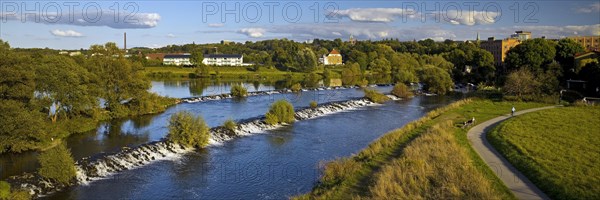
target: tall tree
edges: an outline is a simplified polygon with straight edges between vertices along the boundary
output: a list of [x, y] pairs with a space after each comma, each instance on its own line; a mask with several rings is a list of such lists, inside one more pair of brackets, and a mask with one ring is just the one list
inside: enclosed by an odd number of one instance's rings
[[553, 61], [556, 54], [556, 50], [555, 46], [556, 44], [552, 41], [540, 38], [535, 39], [527, 40], [513, 48], [508, 51], [506, 61], [509, 70], [518, 69], [522, 67], [527, 66], [535, 73], [541, 72], [545, 67]]

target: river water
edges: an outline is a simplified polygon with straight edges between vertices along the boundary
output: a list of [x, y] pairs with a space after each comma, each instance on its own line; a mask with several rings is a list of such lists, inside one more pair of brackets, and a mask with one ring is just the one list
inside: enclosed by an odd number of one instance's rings
[[[433, 96], [389, 102], [383, 105], [370, 106], [295, 123], [289, 126], [248, 137], [239, 138], [199, 151], [186, 154], [171, 160], [157, 161], [142, 167], [118, 173], [101, 180], [94, 181], [86, 185], [74, 187], [48, 197], [54, 199], [200, 199], [280, 199], [310, 191], [318, 179], [320, 171], [319, 162], [349, 155], [357, 152], [388, 131], [399, 127], [422, 116], [428, 111], [451, 103], [455, 99], [443, 96], [437, 97]], [[363, 93], [359, 88], [338, 90], [306, 91], [299, 94], [279, 94], [249, 97], [244, 100], [229, 99], [177, 105], [160, 114], [111, 121], [103, 123], [94, 131], [69, 137], [67, 143], [76, 160], [101, 153], [111, 154], [119, 151], [123, 147], [132, 147], [152, 141], [157, 141], [166, 136], [168, 119], [174, 113], [185, 110], [204, 117], [210, 127], [219, 126], [227, 119], [241, 120], [261, 116], [267, 111], [270, 104], [279, 99], [287, 99], [297, 108], [307, 107], [312, 99], [320, 103], [346, 100], [362, 97]], [[213, 89], [204, 89], [200, 92], [191, 92], [190, 82], [169, 83], [154, 81], [152, 90], [160, 94], [175, 97], [186, 97], [229, 92], [224, 86], [212, 85]], [[3, 155], [0, 160], [6, 164], [2, 172], [3, 177], [36, 170], [35, 152], [15, 155]], [[262, 84], [248, 83], [249, 91], [271, 90], [277, 87]], [[375, 87], [380, 91], [389, 92], [392, 87]]]

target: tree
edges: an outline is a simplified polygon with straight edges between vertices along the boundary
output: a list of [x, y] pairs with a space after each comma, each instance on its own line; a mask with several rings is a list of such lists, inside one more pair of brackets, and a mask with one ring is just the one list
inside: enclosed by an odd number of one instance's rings
[[391, 71], [391, 63], [385, 58], [377, 58], [369, 64], [369, 69], [370, 69], [375, 73], [381, 75], [385, 74], [389, 74]]
[[569, 38], [564, 38], [566, 39], [561, 39], [556, 46], [556, 53], [555, 60], [559, 62], [563, 69], [563, 71], [568, 72], [575, 68], [576, 68], [574, 61], [574, 57], [577, 53], [581, 53], [585, 51], [584, 47], [575, 41]]
[[191, 53], [190, 60], [196, 67], [202, 67], [204, 65], [202, 61], [203, 61], [204, 57], [203, 52], [201, 51], [193, 51], [195, 52]]
[[0, 41], [0, 93], [0, 99], [9, 100], [14, 100], [27, 103], [32, 99], [35, 88], [35, 74], [32, 67], [32, 59], [22, 54], [12, 52], [9, 45], [1, 40]]
[[537, 93], [539, 84], [530, 70], [526, 68], [522, 68], [512, 72], [508, 75], [503, 89], [505, 93], [511, 95], [515, 95], [519, 98], [521, 98], [525, 95], [529, 95]]
[[103, 46], [99, 45], [93, 45], [89, 48], [92, 55], [87, 61], [86, 68], [96, 76], [97, 87], [99, 96], [105, 100], [105, 106], [111, 113], [112, 117], [121, 117], [128, 114], [124, 103], [143, 95], [147, 93], [151, 83], [139, 72], [144, 68], [138, 63], [132, 63], [125, 59], [120, 49], [113, 43], [107, 43]]
[[90, 80], [91, 74], [84, 68], [75, 63], [71, 58], [63, 56], [54, 55], [46, 56], [41, 59], [40, 63], [36, 69], [36, 83], [37, 99], [47, 102], [44, 106], [53, 123], [56, 122], [59, 115], [64, 112], [67, 117], [77, 115], [93, 108], [97, 107], [97, 99], [91, 93], [92, 84]]
[[449, 74], [446, 70], [429, 65], [422, 70], [420, 80], [425, 84], [424, 89], [430, 92], [438, 94], [443, 95], [450, 91], [454, 84], [453, 83], [451, 78]]
[[169, 132], [167, 136], [167, 139], [172, 142], [180, 144], [185, 146], [203, 148], [208, 144], [209, 136], [209, 129], [203, 118], [199, 116], [195, 117], [190, 112], [186, 111], [182, 111], [175, 114], [171, 116], [169, 123]]
[[362, 80], [361, 77], [362, 73], [361, 72], [360, 65], [356, 63], [350, 63], [347, 67], [342, 70], [342, 75], [341, 73], [342, 78], [342, 81], [344, 85], [357, 85], [360, 80]]
[[396, 96], [402, 98], [409, 98], [414, 96], [414, 94], [413, 94], [408, 86], [402, 83], [396, 83], [396, 84], [392, 90], [391, 93]]
[[68, 184], [75, 178], [76, 174], [75, 163], [72, 157], [71, 153], [64, 144], [62, 144], [42, 153], [38, 158], [40, 165], [38, 171], [40, 175], [46, 178], [51, 179], [63, 184]]
[[294, 122], [295, 118], [295, 112], [293, 108], [292, 104], [287, 101], [282, 99], [277, 101], [271, 105], [269, 111], [265, 114], [266, 118], [265, 122], [269, 124], [274, 125], [280, 123], [290, 123]]
[[299, 51], [298, 50], [295, 61], [297, 62], [297, 64], [296, 68], [301, 71], [308, 72], [313, 72], [317, 65], [317, 58], [313, 51], [309, 48], [305, 48]]
[[522, 67], [527, 66], [535, 73], [542, 71], [546, 65], [552, 62], [556, 54], [556, 50], [554, 42], [545, 39], [539, 38], [527, 40], [520, 44], [509, 50], [506, 57], [507, 69], [510, 70], [518, 69]]
[[30, 110], [24, 103], [13, 100], [0, 100], [0, 126], [0, 149], [0, 153], [7, 152], [9, 151], [18, 153], [24, 151], [34, 149], [43, 144], [49, 139], [48, 134], [45, 130], [45, 124], [43, 121], [43, 116], [39, 112]]
[[231, 91], [230, 92], [233, 97], [240, 98], [246, 97], [248, 92], [247, 93], [247, 89], [241, 85], [237, 84], [236, 84], [231, 87]]

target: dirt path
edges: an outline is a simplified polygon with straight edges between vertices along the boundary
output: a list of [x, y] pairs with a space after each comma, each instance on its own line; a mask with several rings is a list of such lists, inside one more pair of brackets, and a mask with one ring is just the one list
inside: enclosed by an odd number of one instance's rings
[[[475, 150], [485, 162], [513, 193], [518, 199], [526, 200], [533, 199], [549, 199], [547, 195], [545, 194], [511, 164], [498, 152], [494, 149], [488, 141], [486, 135], [490, 130], [501, 122], [509, 118], [510, 118], [510, 112], [509, 114], [497, 117], [479, 124], [475, 126], [468, 131], [468, 138]], [[520, 115], [526, 113], [546, 109], [555, 108], [558, 106], [549, 106], [547, 107], [536, 108], [515, 112], [515, 115]]]

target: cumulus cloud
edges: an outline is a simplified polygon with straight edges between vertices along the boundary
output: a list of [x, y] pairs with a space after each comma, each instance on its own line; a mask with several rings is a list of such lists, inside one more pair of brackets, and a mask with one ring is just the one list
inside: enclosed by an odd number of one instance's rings
[[596, 2], [588, 6], [584, 7], [580, 7], [576, 9], [576, 12], [579, 13], [596, 13], [600, 12], [600, 2]]
[[468, 10], [449, 10], [440, 14], [444, 15], [441, 18], [445, 21], [451, 24], [458, 25], [466, 25], [470, 26], [480, 24], [492, 24], [496, 22], [496, 18], [500, 15], [498, 12], [493, 12], [473, 11], [469, 12]]
[[350, 9], [342, 10], [332, 13], [328, 13], [328, 17], [332, 15], [341, 18], [348, 18], [353, 21], [366, 22], [390, 22], [394, 21], [397, 17], [401, 17], [405, 14], [414, 14], [414, 10], [410, 9], [392, 8], [352, 8]]
[[168, 38], [175, 38], [176, 36], [174, 34], [170, 33], [166, 35]]
[[244, 28], [240, 30], [239, 29], [238, 33], [244, 34], [250, 37], [254, 38], [258, 38], [263, 37], [266, 30], [262, 28]]
[[[3, 12], [0, 16], [3, 20], [14, 20], [24, 22], [50, 24], [63, 24], [81, 26], [105, 26], [117, 29], [140, 29], [156, 27], [161, 18], [158, 13], [136, 13], [132, 15], [129, 13], [118, 13], [105, 11], [103, 12], [90, 12], [82, 13], [80, 12], [71, 14], [65, 13], [46, 12], [41, 15], [28, 15], [22, 16], [21, 13], [15, 12]], [[114, 20], [116, 16], [118, 20]]]
[[219, 27], [223, 27], [225, 25], [222, 23], [211, 23], [207, 25], [209, 26], [207, 27], [211, 27], [215, 28]]
[[50, 33], [55, 36], [62, 37], [83, 37], [83, 34], [72, 30], [64, 30], [54, 29], [56, 30], [51, 30]]
[[526, 30], [530, 31], [535, 34], [541, 36], [545, 36], [549, 38], [563, 38], [568, 36], [577, 35], [598, 35], [600, 32], [600, 24], [596, 24], [594, 25], [578, 25], [556, 26], [513, 26], [514, 30]]

